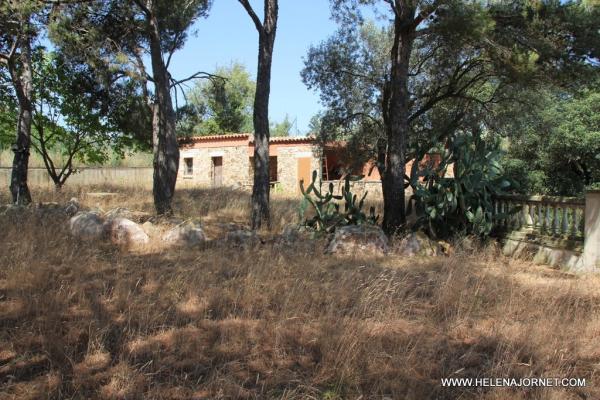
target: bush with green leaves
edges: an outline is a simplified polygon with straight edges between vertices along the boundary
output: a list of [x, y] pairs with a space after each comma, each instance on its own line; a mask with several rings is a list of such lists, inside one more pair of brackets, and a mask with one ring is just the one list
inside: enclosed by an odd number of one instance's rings
[[[330, 182], [325, 193], [322, 189], [322, 179], [317, 180], [318, 172], [313, 170], [311, 182], [305, 190], [303, 181], [300, 182], [300, 188], [304, 197], [299, 210], [300, 218], [304, 220], [303, 225], [308, 228], [320, 232], [332, 233], [338, 226], [353, 225], [358, 225], [367, 223], [376, 224], [380, 216], [375, 214], [375, 208], [371, 207], [367, 216], [363, 211], [364, 201], [369, 191], [365, 191], [361, 198], [351, 192], [350, 182], [362, 179], [362, 176], [346, 176], [342, 188], [341, 195], [334, 195], [334, 184]], [[310, 218], [304, 219], [304, 215], [309, 204], [314, 211], [314, 216]], [[342, 202], [336, 202], [343, 200], [343, 211], [341, 211]]]
[[[497, 142], [489, 142], [477, 135], [462, 133], [453, 137], [444, 151], [439, 165], [422, 168], [413, 168], [410, 179], [414, 192], [409, 203], [407, 213], [412, 213], [412, 207], [416, 207], [417, 227], [425, 228], [433, 237], [446, 238], [456, 234], [473, 234], [481, 237], [490, 235], [496, 221], [508, 217], [506, 213], [494, 213], [494, 196], [504, 194], [514, 185], [506, 176], [500, 163], [502, 153]], [[452, 166], [454, 170], [454, 177], [446, 177], [446, 173]]]

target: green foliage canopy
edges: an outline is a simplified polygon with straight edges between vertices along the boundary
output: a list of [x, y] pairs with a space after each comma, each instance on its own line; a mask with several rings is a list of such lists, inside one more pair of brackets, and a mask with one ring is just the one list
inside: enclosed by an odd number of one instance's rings
[[[56, 185], [60, 187], [75, 170], [74, 161], [91, 164], [101, 164], [107, 161], [112, 153], [122, 154], [126, 149], [136, 143], [134, 139], [139, 128], [139, 120], [133, 132], [129, 130], [127, 121], [135, 114], [135, 108], [127, 109], [137, 101], [142, 102], [135, 86], [126, 81], [115, 83], [109, 88], [96, 81], [90, 71], [89, 66], [70, 62], [64, 55], [56, 52], [47, 52], [42, 48], [37, 48], [34, 58], [34, 112], [32, 138], [32, 147], [41, 155], [47, 170]], [[52, 159], [55, 154], [60, 154], [58, 159]]]
[[512, 177], [520, 183], [521, 190], [526, 193], [573, 196], [582, 195], [586, 187], [598, 185], [600, 181], [600, 90], [597, 84], [573, 93], [554, 90], [547, 90], [535, 93], [538, 100], [536, 108], [530, 112], [514, 111], [516, 121], [508, 140], [508, 153], [504, 162], [505, 167]]
[[188, 101], [186, 105], [178, 109], [178, 136], [198, 136], [231, 133], [248, 132], [252, 131], [252, 109], [256, 84], [253, 80], [243, 64], [234, 63], [227, 67], [219, 67], [212, 73], [215, 77], [209, 80], [199, 81], [186, 95]]
[[[498, 117], [502, 110], [498, 105], [518, 102], [522, 108], [528, 106], [519, 95], [522, 87], [544, 86], [587, 79], [597, 73], [600, 7], [578, 2], [535, 1], [513, 2], [467, 2], [466, 1], [407, 2], [430, 14], [429, 19], [418, 29], [410, 58], [409, 83], [409, 129], [407, 158], [420, 157], [428, 151], [437, 148], [457, 132], [494, 126], [509, 121]], [[319, 91], [325, 110], [321, 119], [320, 133], [327, 138], [340, 137], [369, 153], [369, 158], [376, 159], [386, 146], [384, 105], [389, 92], [390, 72], [389, 56], [393, 33], [392, 28], [385, 23], [377, 23], [362, 18], [361, 7], [366, 4], [375, 5], [377, 1], [334, 0], [334, 15], [340, 24], [340, 29], [326, 41], [309, 49], [302, 74], [303, 80], [308, 87]]]

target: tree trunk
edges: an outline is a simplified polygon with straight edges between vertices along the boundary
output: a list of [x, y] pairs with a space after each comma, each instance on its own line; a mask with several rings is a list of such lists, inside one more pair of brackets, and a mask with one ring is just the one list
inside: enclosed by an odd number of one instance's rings
[[176, 133], [176, 119], [170, 94], [170, 77], [163, 58], [160, 43], [160, 37], [156, 17], [150, 17], [150, 25], [152, 29], [150, 40], [150, 49], [155, 91], [155, 102], [153, 108], [153, 142], [154, 154], [153, 165], [154, 169], [153, 182], [153, 192], [155, 208], [158, 215], [172, 215], [172, 199], [174, 194], [179, 164], [179, 148]]
[[262, 23], [247, 0], [238, 0], [246, 10], [253, 21], [259, 34], [259, 46], [256, 88], [253, 115], [254, 137], [254, 170], [252, 200], [251, 226], [253, 230], [259, 229], [264, 221], [270, 229], [270, 219], [269, 202], [270, 188], [269, 157], [269, 120], [268, 113], [270, 89], [272, 57], [276, 33], [278, 14], [278, 0], [264, 0], [264, 19]]
[[19, 56], [20, 68], [16, 68], [12, 62], [9, 67], [12, 80], [14, 85], [19, 107], [19, 113], [16, 136], [16, 141], [12, 148], [14, 153], [10, 187], [13, 201], [15, 204], [26, 205], [32, 201], [27, 182], [28, 174], [28, 165], [30, 152], [31, 132], [33, 113], [32, 97], [33, 91], [33, 82], [31, 64], [31, 56], [30, 39], [27, 37], [22, 37], [20, 45], [20, 52]]
[[259, 34], [259, 49], [257, 79], [253, 115], [254, 137], [254, 173], [253, 182], [251, 223], [252, 229], [259, 229], [264, 221], [270, 228], [269, 195], [270, 197], [269, 142], [270, 137], [268, 109], [269, 103], [272, 57], [275, 35], [274, 29], [273, 32]]
[[414, 30], [405, 22], [407, 17], [413, 20], [411, 15], [404, 18], [396, 17], [394, 42], [391, 53], [391, 70], [389, 90], [389, 96], [386, 100], [385, 120], [387, 139], [387, 151], [385, 163], [385, 171], [382, 181], [382, 189], [384, 200], [384, 210], [383, 229], [389, 235], [396, 233], [404, 228], [406, 223], [405, 206], [405, 189], [404, 185], [406, 145], [409, 132], [409, 101], [408, 84], [410, 56], [414, 39]]

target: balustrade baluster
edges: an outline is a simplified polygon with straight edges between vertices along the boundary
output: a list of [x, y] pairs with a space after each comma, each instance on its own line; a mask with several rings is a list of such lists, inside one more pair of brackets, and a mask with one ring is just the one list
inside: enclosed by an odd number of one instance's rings
[[555, 203], [553, 206], [552, 204], [552, 209], [550, 217], [551, 219], [551, 233], [552, 235], [556, 235], [557, 233], [557, 221], [558, 215], [557, 210], [557, 206]]
[[570, 236], [575, 237], [577, 236], [577, 207], [572, 207], [571, 212], [571, 219]]
[[560, 232], [561, 236], [568, 236], [568, 214], [567, 209], [568, 211], [568, 206], [563, 204], [562, 209], [562, 214], [561, 227]]
[[493, 216], [494, 224], [498, 225], [498, 200], [494, 199], [493, 202]]
[[530, 228], [532, 224], [531, 215], [531, 207], [530, 203], [526, 202], [524, 202], [524, 207], [523, 211], [524, 219], [524, 227], [526, 228]]

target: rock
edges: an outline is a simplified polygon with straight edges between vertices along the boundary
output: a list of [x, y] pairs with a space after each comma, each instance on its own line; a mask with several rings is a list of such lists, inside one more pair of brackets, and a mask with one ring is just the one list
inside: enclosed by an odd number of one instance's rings
[[459, 239], [455, 242], [457, 249], [458, 249], [462, 252], [468, 253], [472, 253], [476, 251], [480, 246], [479, 241], [476, 237], [472, 236], [464, 236]]
[[300, 233], [299, 226], [297, 225], [286, 225], [282, 231], [281, 235], [280, 236], [281, 240], [284, 242], [290, 243], [295, 242], [300, 239]]
[[158, 235], [160, 231], [160, 229], [150, 221], [145, 221], [141, 226], [142, 228], [146, 233], [150, 237]]
[[112, 209], [105, 213], [105, 218], [108, 220], [119, 218], [129, 219], [129, 220], [133, 219], [133, 214], [129, 209], [122, 207], [119, 207]]
[[90, 212], [81, 212], [72, 217], [69, 222], [71, 234], [75, 237], [81, 240], [96, 240], [102, 238], [104, 231], [103, 224], [104, 226], [104, 220], [98, 213]]
[[98, 199], [109, 199], [119, 197], [120, 195], [119, 193], [105, 192], [92, 192], [84, 194], [86, 197]]
[[150, 216], [145, 220], [157, 225], [169, 225], [174, 226], [179, 225], [185, 223], [185, 220], [177, 217], [169, 216]]
[[64, 211], [67, 215], [72, 216], [73, 216], [81, 209], [80, 204], [77, 198], [71, 198], [66, 204]]
[[441, 252], [445, 255], [448, 256], [453, 256], [455, 253], [453, 246], [448, 242], [447, 241], [439, 240], [437, 242], [440, 247]]
[[246, 230], [234, 230], [228, 232], [225, 239], [227, 243], [233, 246], [246, 247], [254, 247], [262, 242], [258, 235], [254, 231]]
[[276, 236], [276, 243], [285, 245], [297, 243], [302, 241], [310, 240], [315, 238], [315, 232], [309, 231], [303, 226], [295, 224], [291, 224], [285, 226], [280, 235]]
[[131, 245], [135, 246], [149, 243], [149, 238], [140, 225], [126, 218], [117, 217], [108, 221], [104, 225], [104, 229], [114, 244], [121, 245]]
[[416, 255], [421, 256], [434, 256], [441, 255], [442, 251], [439, 244], [431, 239], [424, 233], [420, 231], [412, 232], [400, 240], [399, 244], [395, 249], [396, 253], [403, 256], [412, 256]]
[[29, 212], [30, 208], [27, 206], [15, 204], [9, 204], [4, 207], [3, 214], [10, 217], [20, 217]]
[[39, 202], [35, 210], [36, 214], [43, 217], [58, 216], [66, 217], [65, 207], [55, 202], [43, 203]]
[[64, 217], [68, 216], [71, 217], [77, 214], [80, 209], [77, 199], [73, 198], [64, 205], [54, 202], [38, 203], [35, 209], [36, 214], [42, 217]]
[[378, 255], [384, 255], [388, 253], [389, 249], [389, 242], [387, 237], [381, 228], [375, 225], [367, 224], [361, 225], [350, 225], [341, 227], [336, 229], [334, 236], [327, 246], [326, 253], [334, 254], [355, 255], [369, 254]]
[[189, 221], [177, 226], [168, 231], [162, 238], [163, 241], [176, 245], [183, 245], [191, 247], [196, 246], [202, 243], [206, 240], [206, 237], [200, 225], [200, 224]]

